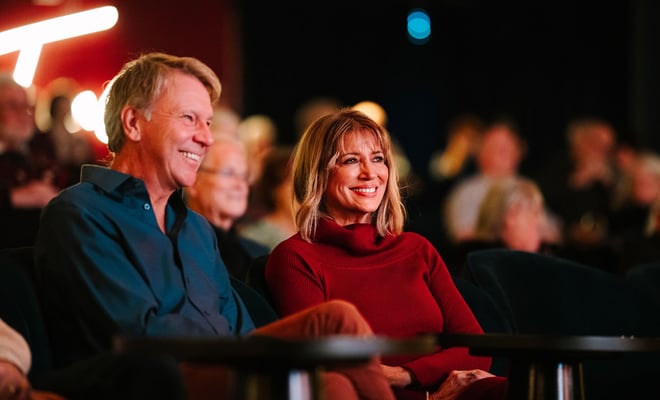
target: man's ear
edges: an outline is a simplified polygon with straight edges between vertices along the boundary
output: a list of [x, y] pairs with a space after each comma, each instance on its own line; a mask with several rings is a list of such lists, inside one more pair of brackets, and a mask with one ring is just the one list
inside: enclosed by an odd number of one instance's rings
[[140, 126], [139, 115], [138, 111], [134, 108], [130, 106], [125, 106], [121, 112], [121, 119], [123, 128], [127, 139], [132, 141], [139, 142], [141, 138], [141, 133]]

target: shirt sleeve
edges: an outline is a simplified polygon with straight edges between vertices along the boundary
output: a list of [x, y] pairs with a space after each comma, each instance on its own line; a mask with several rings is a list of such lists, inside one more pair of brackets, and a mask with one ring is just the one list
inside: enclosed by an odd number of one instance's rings
[[0, 319], [0, 360], [7, 361], [15, 365], [25, 374], [29, 372], [31, 365], [31, 353], [28, 344], [22, 336], [10, 326]]
[[[76, 331], [85, 333], [85, 339], [95, 341], [97, 350], [109, 349], [114, 335], [120, 334], [140, 336], [179, 335], [202, 336], [212, 334], [210, 326], [201, 319], [190, 318], [196, 311], [186, 312], [192, 308], [182, 293], [185, 284], [215, 288], [214, 277], [200, 274], [184, 283], [181, 272], [163, 267], [174, 258], [174, 254], [163, 251], [161, 244], [166, 244], [169, 240], [164, 233], [162, 242], [135, 237], [123, 237], [126, 230], [116, 226], [119, 222], [127, 224], [131, 221], [106, 218], [96, 210], [92, 211], [68, 202], [51, 203], [42, 216], [40, 230], [35, 249], [39, 274], [44, 298], [52, 300], [53, 308], [59, 308], [59, 318], [68, 310], [74, 314]], [[175, 279], [182, 290], [167, 290]], [[217, 295], [231, 298], [231, 287], [226, 287], [227, 293]], [[162, 269], [157, 275], [146, 268]], [[159, 281], [146, 279], [150, 276], [158, 276]], [[206, 301], [216, 303], [217, 298]], [[173, 312], [163, 310], [178, 310]]]

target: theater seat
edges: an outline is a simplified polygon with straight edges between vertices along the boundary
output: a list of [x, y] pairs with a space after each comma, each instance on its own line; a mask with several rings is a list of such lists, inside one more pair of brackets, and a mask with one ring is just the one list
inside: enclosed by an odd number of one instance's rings
[[[524, 334], [620, 336], [659, 336], [660, 309], [647, 300], [638, 289], [625, 279], [605, 271], [568, 260], [550, 256], [504, 249], [488, 249], [468, 253], [466, 260], [466, 278], [489, 294], [497, 307], [511, 322], [513, 332]], [[634, 353], [612, 358], [584, 361], [584, 372], [586, 398], [599, 400], [645, 398], [645, 393], [657, 392], [655, 381], [660, 374], [656, 353]]]

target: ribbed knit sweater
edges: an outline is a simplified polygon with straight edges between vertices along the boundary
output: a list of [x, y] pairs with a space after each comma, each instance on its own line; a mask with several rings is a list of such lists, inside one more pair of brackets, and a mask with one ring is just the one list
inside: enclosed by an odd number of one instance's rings
[[[360, 224], [341, 226], [329, 219], [323, 218], [319, 222], [315, 238], [312, 243], [307, 242], [298, 234], [282, 242], [272, 251], [266, 267], [265, 276], [277, 310], [283, 316], [331, 299], [344, 299], [354, 304], [371, 325], [376, 334], [397, 338], [410, 338], [423, 333], [483, 333], [482, 328], [457, 289], [440, 255], [428, 240], [416, 233], [406, 232], [399, 235], [380, 236], [372, 224]], [[431, 388], [442, 382], [451, 370], [489, 369], [491, 358], [470, 356], [465, 348], [441, 349], [432, 355], [383, 357], [383, 364], [400, 365], [412, 370], [421, 386]], [[398, 399], [423, 398], [421, 392], [397, 391]]]

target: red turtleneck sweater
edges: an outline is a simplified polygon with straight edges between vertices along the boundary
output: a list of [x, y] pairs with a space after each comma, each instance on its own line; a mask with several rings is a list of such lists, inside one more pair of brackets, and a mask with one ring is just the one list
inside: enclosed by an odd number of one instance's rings
[[[356, 224], [343, 227], [326, 218], [319, 221], [315, 239], [312, 243], [305, 242], [298, 234], [280, 243], [271, 253], [266, 268], [266, 280], [279, 314], [285, 316], [312, 305], [333, 299], [342, 299], [353, 303], [369, 322], [376, 334], [398, 338], [408, 338], [423, 333], [484, 333], [475, 317], [457, 289], [441, 257], [429, 241], [416, 233], [408, 232], [395, 236], [380, 237], [372, 224]], [[425, 356], [383, 357], [384, 364], [404, 366], [412, 371], [421, 385], [428, 388], [440, 384], [451, 370], [489, 369], [491, 358], [470, 356], [466, 348], [450, 348]], [[423, 392], [397, 391], [397, 399], [423, 398]]]

